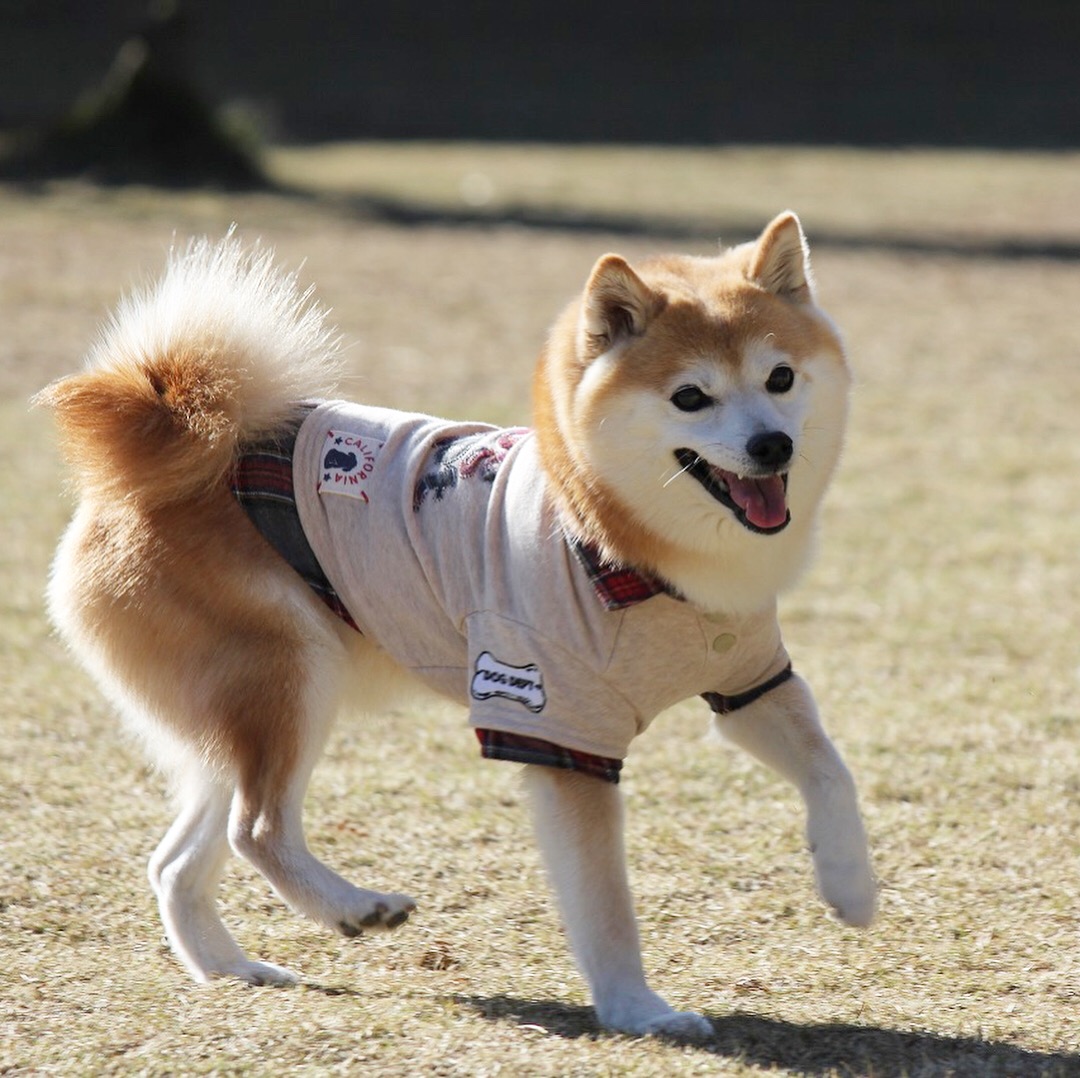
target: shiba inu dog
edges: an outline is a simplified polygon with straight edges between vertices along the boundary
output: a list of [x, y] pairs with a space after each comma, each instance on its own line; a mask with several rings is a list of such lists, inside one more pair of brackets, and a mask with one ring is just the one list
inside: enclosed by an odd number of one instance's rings
[[540, 847], [601, 1024], [631, 1033], [704, 1038], [712, 1027], [700, 1014], [675, 1011], [645, 983], [623, 851], [618, 775], [630, 741], [667, 705], [701, 694], [723, 733], [794, 783], [805, 801], [808, 837], [820, 893], [846, 923], [868, 924], [876, 897], [853, 781], [821, 726], [809, 688], [792, 670], [777, 627], [776, 594], [795, 582], [810, 557], [818, 508], [842, 447], [849, 377], [837, 330], [817, 306], [800, 222], [788, 212], [771, 221], [757, 240], [711, 257], [662, 256], [633, 266], [614, 254], [599, 259], [580, 296], [555, 323], [534, 375], [534, 429], [499, 430], [333, 400], [338, 348], [322, 312], [261, 249], [199, 240], [173, 256], [161, 282], [124, 302], [90, 354], [85, 371], [49, 385], [39, 398], [53, 409], [79, 506], [56, 555], [47, 596], [54, 623], [175, 781], [180, 813], [152, 857], [149, 873], [172, 949], [196, 978], [234, 977], [255, 984], [292, 982], [292, 972], [245, 956], [219, 919], [213, 898], [229, 849], [250, 860], [291, 908], [346, 936], [400, 925], [415, 908], [409, 896], [361, 889], [336, 874], [307, 850], [300, 811], [308, 780], [345, 692], [367, 709], [385, 704], [385, 689], [418, 681], [466, 704], [484, 756], [524, 763]]

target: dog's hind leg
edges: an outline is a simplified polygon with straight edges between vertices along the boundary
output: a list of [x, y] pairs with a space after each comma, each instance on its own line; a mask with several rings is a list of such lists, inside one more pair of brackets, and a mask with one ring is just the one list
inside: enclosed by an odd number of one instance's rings
[[415, 908], [415, 900], [403, 894], [377, 892], [356, 887], [326, 866], [308, 850], [303, 831], [301, 805], [308, 775], [296, 774], [283, 791], [268, 796], [258, 783], [246, 783], [237, 792], [233, 801], [229, 830], [232, 846], [258, 869], [278, 894], [294, 911], [348, 937], [355, 937], [363, 932], [394, 928], [403, 923]]
[[588, 982], [599, 1021], [608, 1028], [636, 1034], [653, 1034], [698, 1041], [713, 1034], [711, 1023], [698, 1013], [676, 1011], [647, 986], [641, 961], [639, 939], [625, 862], [621, 798], [617, 787], [593, 776], [530, 764], [525, 770], [533, 808], [537, 837], [579, 967]]
[[284, 984], [296, 981], [294, 974], [274, 965], [249, 960], [226, 929], [216, 910], [215, 893], [229, 852], [226, 834], [231, 791], [205, 773], [190, 777], [182, 789], [180, 813], [150, 860], [149, 875], [172, 950], [198, 980], [206, 981], [216, 977], [235, 977], [253, 984]]
[[229, 816], [228, 835], [234, 850], [252, 863], [293, 910], [349, 938], [367, 931], [393, 928], [406, 921], [416, 904], [408, 895], [372, 891], [356, 887], [327, 867], [308, 849], [302, 823], [302, 805], [309, 779], [337, 706], [336, 677], [332, 662], [321, 661], [310, 644], [304, 668], [306, 689], [263, 695], [267, 706], [261, 721], [273, 730], [273, 736], [260, 736], [233, 753], [239, 767]]
[[792, 782], [801, 792], [807, 811], [806, 832], [820, 894], [846, 923], [863, 926], [870, 922], [875, 911], [876, 889], [854, 783], [843, 761], [821, 725], [811, 691], [803, 680], [795, 676], [745, 707], [716, 718], [718, 729], [729, 739]]

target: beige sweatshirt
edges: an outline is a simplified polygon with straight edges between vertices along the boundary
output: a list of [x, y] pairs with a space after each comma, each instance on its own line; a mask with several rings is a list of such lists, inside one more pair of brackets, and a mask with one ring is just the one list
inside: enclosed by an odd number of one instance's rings
[[298, 433], [292, 465], [296, 502], [302, 525], [319, 563], [361, 631], [434, 689], [469, 706], [472, 727], [540, 738], [566, 748], [622, 760], [631, 742], [661, 710], [706, 691], [734, 696], [760, 685], [788, 665], [773, 607], [750, 616], [708, 615], [626, 569], [604, 573], [568, 534], [549, 496], [532, 434], [522, 429], [505, 430], [341, 402], [326, 402], [311, 412]]

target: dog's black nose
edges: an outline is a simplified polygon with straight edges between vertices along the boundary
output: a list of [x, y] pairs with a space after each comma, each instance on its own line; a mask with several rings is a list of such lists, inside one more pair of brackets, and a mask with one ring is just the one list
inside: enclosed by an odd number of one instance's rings
[[792, 439], [782, 431], [774, 431], [753, 435], [746, 444], [747, 453], [759, 465], [774, 468], [778, 468], [788, 463], [792, 457], [793, 449]]

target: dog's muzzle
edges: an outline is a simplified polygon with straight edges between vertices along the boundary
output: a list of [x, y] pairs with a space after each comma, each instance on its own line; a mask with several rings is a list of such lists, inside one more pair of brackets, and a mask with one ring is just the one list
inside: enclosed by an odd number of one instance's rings
[[756, 435], [747, 443], [747, 450], [762, 469], [773, 467], [774, 471], [756, 476], [741, 476], [711, 464], [691, 448], [675, 449], [675, 457], [684, 472], [695, 479], [710, 496], [730, 510], [738, 521], [751, 532], [767, 535], [776, 534], [784, 529], [791, 520], [786, 501], [788, 471], [779, 469], [789, 462], [793, 451], [791, 439], [779, 431]]

